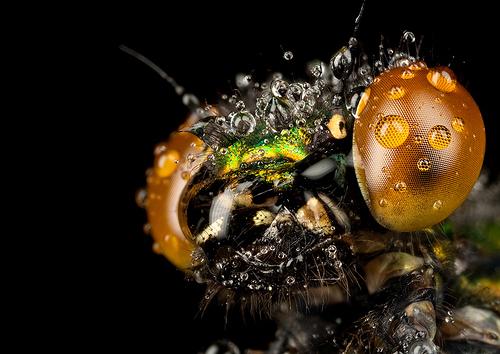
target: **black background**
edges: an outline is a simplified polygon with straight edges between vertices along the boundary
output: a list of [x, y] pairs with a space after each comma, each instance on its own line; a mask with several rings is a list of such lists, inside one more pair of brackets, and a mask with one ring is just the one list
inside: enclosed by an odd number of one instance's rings
[[[245, 346], [261, 345], [273, 336], [273, 328], [270, 322], [261, 323], [247, 316], [245, 325], [234, 315], [225, 327], [223, 310], [214, 304], [205, 316], [198, 316], [198, 303], [203, 291], [202, 286], [185, 281], [183, 274], [151, 250], [152, 242], [142, 231], [146, 213], [134, 204], [134, 193], [145, 184], [144, 172], [152, 163], [154, 145], [168, 138], [168, 134], [186, 117], [188, 112], [170, 87], [149, 68], [119, 50], [118, 45], [123, 44], [143, 54], [159, 65], [189, 91], [212, 103], [219, 93], [230, 92], [236, 72], [250, 73], [263, 78], [268, 71], [277, 70], [289, 75], [303, 76], [305, 63], [313, 58], [328, 62], [332, 54], [349, 40], [360, 1], [342, 2], [332, 1], [326, 5], [310, 1], [294, 5], [289, 2], [278, 4], [246, 2], [223, 5], [172, 4], [167, 9], [142, 6], [116, 7], [103, 18], [107, 28], [99, 36], [99, 42], [104, 44], [98, 65], [104, 79], [102, 100], [109, 109], [89, 116], [84, 123], [90, 132], [85, 140], [90, 165], [89, 170], [100, 189], [94, 205], [101, 212], [93, 214], [98, 226], [90, 229], [87, 236], [93, 251], [84, 259], [97, 270], [90, 277], [87, 302], [94, 310], [88, 312], [94, 324], [83, 331], [81, 341], [92, 348], [117, 350], [135, 348], [142, 353], [194, 353], [220, 338], [230, 338]], [[366, 52], [376, 53], [381, 34], [385, 35], [388, 46], [396, 46], [403, 30], [412, 30], [417, 36], [424, 35], [423, 55], [429, 63], [446, 65], [452, 61], [452, 67], [476, 100], [483, 114], [487, 131], [487, 148], [486, 165], [496, 173], [495, 155], [499, 152], [496, 140], [499, 60], [492, 52], [498, 50], [497, 19], [487, 1], [475, 1], [460, 6], [457, 1], [369, 1], [361, 26], [360, 39]], [[282, 56], [285, 49], [294, 52], [294, 59], [287, 63]]]

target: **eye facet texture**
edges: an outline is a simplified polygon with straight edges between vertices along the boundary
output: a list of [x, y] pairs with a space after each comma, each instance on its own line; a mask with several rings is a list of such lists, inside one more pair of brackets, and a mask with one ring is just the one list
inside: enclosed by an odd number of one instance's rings
[[416, 231], [437, 224], [451, 214], [465, 199], [472, 188], [480, 172], [485, 148], [485, 129], [479, 109], [467, 90], [457, 82], [453, 73], [449, 68], [428, 69], [423, 63], [415, 63], [408, 67], [397, 67], [383, 73], [368, 87], [369, 97], [358, 112], [354, 128], [353, 146], [356, 174], [363, 196], [374, 218], [383, 226], [396, 231]]

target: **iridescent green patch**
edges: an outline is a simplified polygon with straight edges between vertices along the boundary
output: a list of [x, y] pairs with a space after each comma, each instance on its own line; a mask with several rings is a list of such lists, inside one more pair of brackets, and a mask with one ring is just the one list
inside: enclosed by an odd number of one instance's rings
[[239, 174], [243, 172], [257, 176], [267, 181], [286, 180], [293, 178], [293, 174], [291, 168], [295, 162], [302, 160], [308, 155], [307, 146], [310, 140], [302, 128], [293, 128], [289, 130], [284, 130], [279, 134], [263, 138], [255, 142], [250, 139], [239, 140], [218, 153], [216, 163], [219, 175], [230, 174]]

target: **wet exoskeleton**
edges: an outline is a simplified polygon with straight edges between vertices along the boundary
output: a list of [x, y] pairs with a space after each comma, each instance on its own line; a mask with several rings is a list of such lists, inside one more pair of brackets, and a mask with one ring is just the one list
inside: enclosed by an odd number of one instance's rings
[[[148, 172], [146, 206], [156, 250], [197, 281], [208, 286], [202, 307], [215, 300], [274, 317], [279, 323], [276, 339], [266, 353], [491, 353], [500, 349], [500, 289], [498, 281], [498, 214], [493, 212], [499, 188], [492, 189], [489, 213], [472, 202], [458, 218], [448, 216], [464, 202], [480, 174], [485, 145], [484, 127], [479, 109], [448, 67], [428, 68], [424, 61], [403, 51], [388, 52], [381, 46], [380, 60], [372, 67], [353, 38], [331, 58], [330, 66], [320, 62], [312, 66], [310, 81], [288, 81], [277, 75], [265, 83], [240, 88], [239, 95], [224, 98], [216, 105], [198, 109], [170, 139], [157, 147], [154, 167]], [[414, 42], [412, 33], [405, 33], [402, 41]], [[239, 351], [232, 344], [226, 350]]]

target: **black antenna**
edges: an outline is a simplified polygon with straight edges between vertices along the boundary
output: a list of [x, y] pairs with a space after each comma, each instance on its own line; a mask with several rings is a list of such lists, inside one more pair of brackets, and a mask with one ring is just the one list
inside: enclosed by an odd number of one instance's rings
[[149, 59], [143, 55], [132, 49], [124, 45], [120, 45], [119, 49], [140, 61], [152, 69], [174, 89], [176, 94], [182, 97], [182, 101], [184, 105], [193, 110], [198, 107], [199, 101], [197, 97], [192, 94], [185, 93], [185, 88], [179, 85], [176, 81], [157, 65]]
[[359, 13], [355, 20], [355, 24], [353, 33], [353, 37], [356, 38], [358, 34], [359, 30], [360, 23], [363, 15], [366, 2], [366, 0], [363, 0]]
[[159, 76], [170, 84], [178, 95], [182, 95], [184, 93], [184, 89], [182, 86], [178, 85], [176, 81], [157, 65], [149, 59], [143, 55], [128, 47], [124, 45], [119, 45], [119, 49], [135, 58], [143, 63], [155, 71]]

